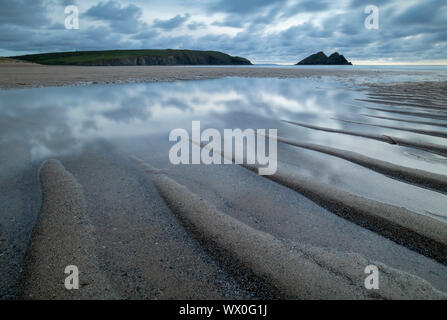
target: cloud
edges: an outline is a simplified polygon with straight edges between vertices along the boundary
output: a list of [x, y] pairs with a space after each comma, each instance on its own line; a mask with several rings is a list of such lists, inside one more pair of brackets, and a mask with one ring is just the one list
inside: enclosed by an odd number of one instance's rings
[[394, 1], [386, 0], [372, 0], [374, 1], [368, 0], [351, 0], [350, 5], [351, 8], [358, 8], [362, 7], [362, 9], [369, 5], [374, 5], [380, 8], [382, 6], [390, 3]]
[[[289, 8], [288, 8], [287, 12], [289, 16], [292, 15], [302, 12], [306, 12], [309, 13], [325, 11], [331, 8], [331, 2], [329, 1], [323, 0], [319, 1], [309, 0], [303, 0], [297, 2]], [[338, 5], [340, 4], [339, 2]]]
[[145, 100], [144, 97], [126, 97], [122, 98], [118, 107], [114, 109], [105, 111], [101, 115], [110, 120], [114, 121], [118, 123], [129, 123], [137, 119], [140, 120], [146, 120], [152, 116], [150, 109]]
[[447, 2], [444, 0], [436, 0], [432, 1], [425, 1], [422, 3], [412, 6], [408, 8], [394, 20], [398, 24], [405, 25], [422, 24], [441, 23], [446, 24], [446, 18]]
[[206, 26], [206, 24], [202, 22], [192, 22], [187, 25], [187, 26], [189, 30], [193, 30], [204, 29]]
[[17, 0], [13, 1], [5, 0], [0, 0], [0, 25], [12, 25], [26, 27], [34, 27], [49, 24], [50, 20], [47, 16], [47, 8], [45, 5], [46, 2], [42, 0], [29, 1], [23, 0]]
[[163, 20], [155, 19], [152, 27], [162, 29], [168, 31], [173, 30], [181, 26], [190, 18], [190, 14], [181, 15], [179, 14], [174, 17], [170, 19], [166, 20]]
[[211, 12], [223, 12], [235, 14], [251, 14], [257, 11], [263, 10], [266, 8], [279, 5], [283, 5], [288, 1], [284, 0], [242, 0], [219, 0], [210, 3], [207, 9]]
[[122, 5], [117, 2], [112, 0], [107, 2], [101, 2], [87, 10], [84, 15], [94, 20], [104, 21], [108, 23], [111, 28], [115, 31], [121, 33], [136, 33], [139, 29], [141, 25], [140, 19], [142, 15], [142, 9], [132, 4], [126, 6]]
[[[312, 53], [323, 50], [327, 53], [338, 51], [350, 60], [389, 59], [408, 61], [424, 59], [446, 59], [447, 45], [447, 2], [443, 0], [425, 0], [406, 2], [395, 0], [376, 0], [372, 2], [379, 7], [379, 30], [365, 29], [364, 22], [366, 15], [363, 8], [371, 2], [360, 0], [341, 0], [337, 3], [326, 0], [319, 1], [303, 0], [296, 1], [282, 0], [224, 0], [184, 2], [174, 1], [168, 5], [136, 0], [114, 0], [97, 2], [93, 4], [86, 0], [76, 0], [80, 10], [80, 30], [65, 30], [63, 23], [63, 6], [74, 3], [70, 0], [0, 0], [0, 53], [26, 53], [81, 50], [160, 48], [180, 48], [223, 51], [233, 55], [244, 56], [252, 61], [295, 62]], [[157, 18], [160, 14], [171, 18], [165, 19]]]

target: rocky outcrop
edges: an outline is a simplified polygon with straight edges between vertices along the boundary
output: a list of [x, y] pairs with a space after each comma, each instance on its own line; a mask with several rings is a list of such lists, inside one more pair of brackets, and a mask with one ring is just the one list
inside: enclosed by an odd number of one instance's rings
[[328, 58], [324, 52], [321, 51], [319, 52], [311, 55], [297, 63], [296, 65], [352, 65], [352, 63], [346, 60], [346, 58], [342, 55], [341, 55], [337, 52], [331, 54]]
[[347, 60], [344, 56], [339, 54], [336, 52], [335, 52], [328, 57], [326, 64], [331, 65], [352, 65], [352, 63], [348, 61]]

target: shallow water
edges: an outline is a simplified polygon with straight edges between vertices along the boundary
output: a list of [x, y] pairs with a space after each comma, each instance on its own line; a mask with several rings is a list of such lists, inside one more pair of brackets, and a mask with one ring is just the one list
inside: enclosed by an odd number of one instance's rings
[[[231, 171], [229, 167], [209, 168], [170, 165], [168, 157], [169, 150], [174, 143], [168, 140], [170, 130], [181, 128], [191, 131], [191, 120], [201, 120], [201, 128], [232, 129], [278, 129], [278, 135], [301, 142], [307, 142], [352, 151], [403, 166], [440, 174], [447, 174], [447, 158], [427, 151], [394, 145], [360, 137], [314, 130], [280, 122], [287, 120], [325, 127], [385, 135], [447, 146], [447, 139], [408, 132], [343, 122], [342, 119], [374, 124], [398, 125], [402, 127], [426, 129], [427, 125], [402, 123], [367, 117], [361, 114], [382, 116], [394, 115], [365, 108], [384, 106], [357, 100], [368, 98], [366, 91], [354, 90], [362, 80], [348, 81], [327, 77], [323, 78], [293, 79], [227, 78], [210, 80], [155, 83], [54, 87], [0, 91], [0, 185], [5, 192], [0, 207], [3, 213], [0, 221], [3, 231], [8, 228], [24, 229], [21, 241], [25, 243], [39, 207], [38, 196], [25, 207], [14, 203], [38, 193], [37, 168], [44, 159], [53, 158], [61, 159], [75, 172], [87, 172], [85, 180], [91, 179], [88, 170], [82, 166], [95, 161], [84, 161], [93, 146], [108, 146], [125, 158], [136, 156], [160, 168], [170, 168], [177, 179], [199, 194], [209, 197], [223, 211], [268, 232], [297, 241], [305, 240], [312, 244], [362, 252], [370, 250], [372, 258], [382, 260], [392, 265], [420, 273], [415, 253], [404, 251], [368, 231], [364, 231], [332, 215], [303, 197], [277, 187], [261, 179], [255, 180], [240, 167]], [[332, 156], [278, 143], [278, 162], [292, 165], [296, 172], [363, 197], [406, 208], [412, 211], [438, 219], [440, 223], [447, 222], [447, 198], [445, 194], [398, 181], [366, 168]], [[303, 214], [296, 220], [304, 225], [283, 223], [294, 211], [311, 213], [312, 219]], [[368, 248], [361, 232], [381, 243], [376, 249]], [[27, 177], [31, 182], [24, 183], [15, 181], [16, 177]], [[281, 219], [277, 222], [268, 220], [273, 212]], [[259, 216], [242, 213], [248, 210], [259, 211]], [[332, 230], [333, 234], [320, 234], [314, 230]], [[13, 220], [24, 221], [26, 227], [14, 225]], [[337, 228], [350, 231], [340, 236]], [[447, 288], [447, 280], [442, 280], [439, 286]], [[18, 194], [14, 194], [16, 186], [22, 184]], [[307, 223], [311, 223], [316, 228], [309, 231]], [[409, 79], [399, 75], [394, 81]], [[15, 210], [20, 211], [22, 216], [15, 218]], [[359, 244], [352, 244], [351, 234]], [[447, 133], [446, 128], [435, 129]], [[402, 260], [394, 258], [402, 254]], [[433, 270], [440, 268], [434, 263]], [[403, 119], [415, 117], [398, 116]], [[248, 181], [237, 181], [238, 177]]]
[[[362, 122], [379, 124], [386, 121], [364, 117], [361, 113], [384, 116], [383, 112], [365, 109], [376, 104], [355, 100], [365, 98], [364, 93], [353, 90], [330, 78], [318, 79], [254, 79], [229, 78], [225, 79], [163, 83], [106, 85], [29, 89], [0, 91], [0, 138], [6, 152], [11, 144], [22, 146], [32, 161], [40, 161], [46, 158], [64, 156], [79, 153], [86, 144], [99, 140], [108, 141], [131, 155], [132, 150], [145, 151], [168, 164], [168, 148], [174, 144], [168, 140], [169, 131], [178, 127], [191, 131], [191, 121], [200, 119], [202, 130], [206, 128], [228, 129], [243, 128], [276, 128], [280, 136], [352, 151], [400, 165], [442, 174], [447, 174], [447, 158], [432, 153], [412, 148], [402, 147], [364, 138], [303, 128], [285, 123], [279, 120], [290, 120], [318, 126], [382, 134], [413, 140], [429, 142], [447, 146], [447, 139], [407, 132], [348, 123], [338, 120], [347, 119]], [[445, 195], [423, 189], [393, 180], [375, 172], [339, 159], [312, 151], [280, 145], [278, 160], [296, 165], [299, 172], [355, 193], [423, 213], [431, 212], [441, 216], [447, 216]], [[11, 158], [2, 161], [14, 163], [16, 154], [10, 152]], [[410, 125], [414, 128], [424, 125]]]

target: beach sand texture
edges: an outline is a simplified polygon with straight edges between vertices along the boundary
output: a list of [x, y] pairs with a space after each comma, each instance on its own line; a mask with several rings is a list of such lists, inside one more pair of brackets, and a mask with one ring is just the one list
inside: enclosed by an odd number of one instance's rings
[[[1, 171], [2, 189], [7, 193], [2, 210], [9, 213], [1, 219], [0, 247], [8, 258], [0, 256], [4, 283], [0, 293], [2, 299], [374, 299], [447, 299], [447, 227], [442, 217], [416, 212], [343, 190], [301, 175], [293, 154], [298, 149], [305, 149], [323, 156], [333, 157], [402, 183], [443, 195], [447, 193], [447, 175], [408, 167], [363, 154], [300, 140], [299, 136], [278, 137], [278, 143], [288, 151], [279, 161], [277, 173], [272, 176], [257, 176], [257, 166], [244, 165], [214, 166], [173, 166], [166, 161], [166, 153], [149, 147], [129, 153], [106, 141], [97, 141], [84, 146], [79, 152], [45, 160], [31, 166], [27, 147], [7, 145], [12, 154], [2, 156], [12, 167]], [[55, 86], [89, 83], [189, 80], [226, 77], [293, 77], [324, 76], [349, 77], [353, 75], [372, 78], [387, 71], [354, 71], [304, 69], [184, 67], [50, 67], [35, 65], [25, 68], [6, 63], [1, 67], [0, 88]], [[434, 127], [418, 133], [429, 136], [447, 124], [441, 118], [447, 110], [445, 94], [446, 84], [442, 82], [365, 85], [370, 107], [378, 104], [386, 116], [380, 116], [384, 126], [406, 129], [400, 123], [420, 123]], [[445, 145], [361, 132], [365, 122], [350, 123], [359, 129], [344, 130], [289, 121], [283, 125], [334, 134], [358, 136], [397, 148], [403, 147], [446, 157]], [[380, 290], [368, 290], [364, 287], [365, 267], [372, 264], [378, 266], [380, 273]], [[79, 290], [66, 290], [64, 285], [66, 265], [78, 265], [81, 280]], [[26, 164], [27, 170], [22, 172], [17, 168]], [[22, 230], [19, 237], [13, 230]], [[22, 250], [13, 249], [20, 243]]]
[[[89, 67], [77, 66], [48, 66], [15, 61], [0, 63], [0, 88], [27, 88], [34, 87], [113, 83], [144, 82], [214, 79], [226, 77], [273, 78], [298, 78], [331, 76], [343, 79], [354, 76], [369, 78], [373, 80], [378, 77], [392, 76], [396, 72], [381, 70], [352, 70], [305, 68], [273, 68], [263, 67], [249, 68], [245, 67], [177, 66], [102, 66], [98, 67], [94, 66]], [[400, 71], [402, 75], [412, 75], [412, 72]], [[431, 74], [420, 70], [419, 75]]]
[[432, 287], [424, 281], [380, 264], [380, 268], [384, 273], [382, 290], [374, 291], [365, 290], [363, 283], [365, 266], [378, 263], [367, 260], [356, 254], [343, 254], [313, 247], [308, 247], [295, 243], [287, 245], [269, 234], [256, 230], [216, 209], [212, 204], [192, 193], [185, 187], [172, 180], [167, 174], [152, 168], [140, 160], [135, 160], [152, 178], [156, 187], [171, 209], [195, 236], [199, 238], [201, 243], [218, 256], [229, 267], [240, 273], [242, 269], [246, 275], [257, 280], [260, 286], [265, 286], [267, 292], [277, 292], [280, 298], [291, 299], [366, 299], [370, 298], [389, 299], [446, 299], [447, 296]]
[[[119, 297], [113, 292], [104, 273], [100, 268], [99, 261], [95, 254], [95, 240], [93, 234], [92, 226], [86, 213], [86, 204], [82, 187], [70, 173], [66, 171], [58, 160], [46, 160], [40, 170], [40, 178], [43, 196], [41, 208], [37, 223], [33, 230], [25, 259], [25, 267], [22, 278], [21, 287], [21, 299], [115, 299]], [[67, 290], [63, 284], [67, 275], [57, 271], [63, 270], [70, 265], [74, 265], [80, 270], [82, 279], [79, 290]]]

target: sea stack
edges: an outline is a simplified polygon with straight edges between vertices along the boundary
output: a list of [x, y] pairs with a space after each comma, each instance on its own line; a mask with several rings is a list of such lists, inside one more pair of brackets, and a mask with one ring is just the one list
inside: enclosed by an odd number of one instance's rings
[[332, 54], [328, 57], [324, 52], [321, 51], [319, 52], [311, 55], [302, 60], [295, 65], [352, 65], [352, 63], [348, 61], [347, 60], [344, 56], [339, 54], [340, 53], [336, 52]]

